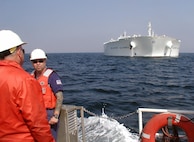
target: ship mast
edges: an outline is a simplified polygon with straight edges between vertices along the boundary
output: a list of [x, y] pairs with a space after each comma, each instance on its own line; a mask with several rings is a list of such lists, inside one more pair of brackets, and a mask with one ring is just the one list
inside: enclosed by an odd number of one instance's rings
[[154, 36], [154, 34], [152, 30], [151, 23], [150, 21], [148, 24], [148, 36]]

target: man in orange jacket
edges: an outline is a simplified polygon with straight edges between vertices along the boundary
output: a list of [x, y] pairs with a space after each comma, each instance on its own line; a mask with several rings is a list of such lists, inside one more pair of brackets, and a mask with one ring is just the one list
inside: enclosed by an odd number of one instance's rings
[[55, 141], [52, 136], [51, 132], [50, 127], [47, 120], [47, 116], [41, 92], [41, 88], [38, 82], [27, 72], [21, 67], [24, 61], [24, 50], [22, 47], [24, 43], [17, 34], [12, 31], [8, 30], [1, 30], [0, 33], [0, 99], [0, 105], [1, 103], [0, 112], [0, 142], [8, 141], [11, 142], [53, 142]]

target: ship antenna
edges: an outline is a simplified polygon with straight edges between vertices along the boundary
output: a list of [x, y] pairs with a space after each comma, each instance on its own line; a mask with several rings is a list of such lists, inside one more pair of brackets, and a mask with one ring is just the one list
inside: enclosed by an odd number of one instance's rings
[[148, 36], [152, 36], [152, 32], [151, 23], [150, 21], [148, 24]]

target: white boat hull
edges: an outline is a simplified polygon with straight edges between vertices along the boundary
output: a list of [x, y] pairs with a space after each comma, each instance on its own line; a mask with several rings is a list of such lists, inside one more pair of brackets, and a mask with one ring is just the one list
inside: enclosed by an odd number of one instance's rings
[[178, 57], [179, 55], [179, 53], [180, 41], [176, 39], [166, 36], [153, 36], [155, 37], [149, 36], [140, 36], [138, 37], [128, 37], [120, 38], [119, 40], [111, 41], [104, 43], [104, 55], [111, 56], [125, 56], [136, 57], [134, 56], [141, 57]]

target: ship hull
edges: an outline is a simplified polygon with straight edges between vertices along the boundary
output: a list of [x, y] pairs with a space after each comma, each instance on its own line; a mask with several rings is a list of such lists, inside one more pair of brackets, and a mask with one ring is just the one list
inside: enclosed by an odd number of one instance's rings
[[109, 56], [120, 56], [139, 57], [178, 57], [179, 55], [179, 53], [180, 41], [174, 38], [173, 38], [166, 36], [141, 36], [137, 37], [124, 37], [117, 40], [115, 40], [104, 43], [104, 55]]

